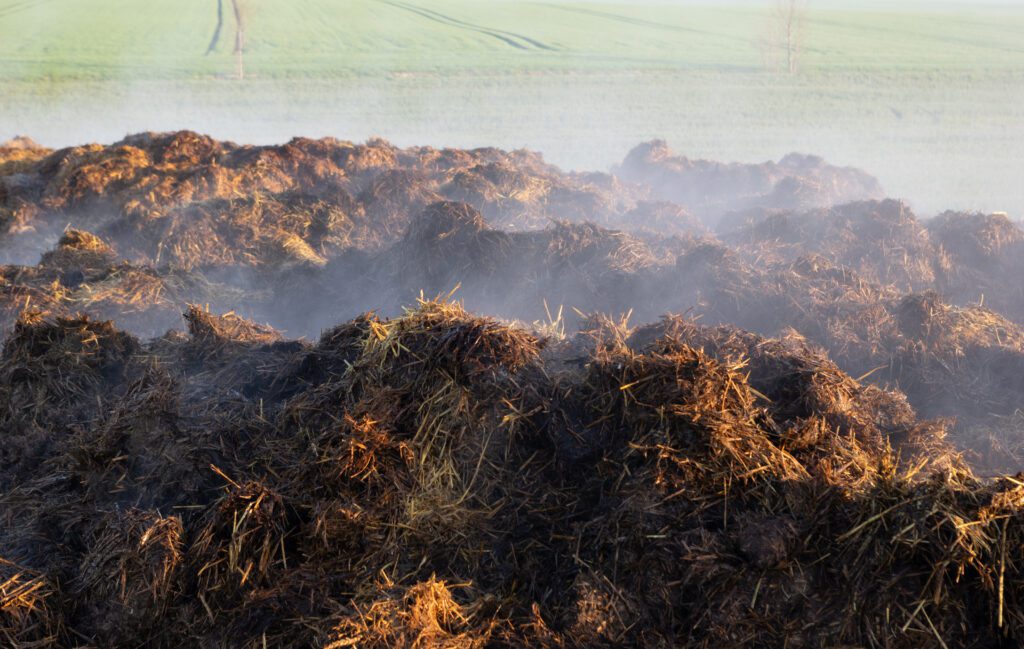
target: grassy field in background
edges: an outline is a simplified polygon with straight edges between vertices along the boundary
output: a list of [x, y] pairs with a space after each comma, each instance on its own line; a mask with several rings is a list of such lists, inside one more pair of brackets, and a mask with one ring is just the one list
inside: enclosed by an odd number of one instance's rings
[[[526, 2], [465, 0], [243, 0], [249, 7], [247, 67], [253, 75], [268, 78], [465, 70], [665, 69], [678, 68], [753, 70], [764, 66], [763, 40], [771, 20], [768, 9], [741, 5], [691, 6], [633, 3]], [[178, 79], [211, 76], [231, 71], [232, 20], [227, 20], [219, 51], [204, 57], [216, 20], [216, 0], [5, 0], [0, 0], [0, 77], [8, 79]], [[915, 10], [865, 11], [809, 10], [803, 68], [808, 71], [961, 71], [976, 73], [1021, 68], [1024, 63], [1024, 12], [935, 9], [915, 5]]]
[[694, 6], [616, 2], [548, 2], [457, 0], [251, 0], [245, 81], [231, 80], [233, 23], [227, 19], [218, 51], [204, 55], [215, 26], [216, 0], [0, 0], [0, 139], [23, 132], [53, 146], [92, 140], [109, 141], [136, 130], [190, 128], [237, 140], [261, 143], [285, 140], [294, 135], [329, 135], [358, 140], [378, 134], [403, 144], [524, 146], [542, 150], [554, 163], [573, 168], [606, 168], [642, 139], [664, 137], [681, 154], [728, 160], [764, 160], [796, 150], [821, 154], [839, 163], [860, 166], [878, 175], [889, 190], [928, 212], [951, 206], [1024, 211], [1024, 40], [1024, 10], [893, 1], [888, 9], [848, 10], [810, 0], [800, 74], [790, 76], [767, 70], [764, 45], [772, 2]]

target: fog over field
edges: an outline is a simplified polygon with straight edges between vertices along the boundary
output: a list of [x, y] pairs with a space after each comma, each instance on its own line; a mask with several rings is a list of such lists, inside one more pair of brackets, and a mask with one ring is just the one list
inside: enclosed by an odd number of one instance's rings
[[235, 81], [230, 24], [220, 45], [206, 55], [216, 21], [216, 2], [148, 2], [144, 11], [128, 0], [85, 2], [7, 1], [0, 8], [0, 139], [24, 133], [49, 146], [115, 141], [131, 131], [188, 128], [223, 138], [256, 143], [283, 142], [297, 134], [363, 141], [376, 134], [403, 145], [528, 147], [567, 169], [605, 170], [641, 140], [663, 138], [687, 157], [750, 162], [777, 160], [792, 151], [823, 155], [834, 163], [863, 167], [878, 176], [889, 195], [903, 197], [925, 214], [952, 208], [1024, 213], [1024, 44], [1024, 14], [1017, 3], [929, 2], [863, 3], [810, 1], [802, 28], [797, 73], [780, 74], [765, 44], [774, 25], [773, 2], [698, 3], [532, 2], [409, 2], [316, 0], [299, 4], [270, 0], [249, 0], [244, 81]]

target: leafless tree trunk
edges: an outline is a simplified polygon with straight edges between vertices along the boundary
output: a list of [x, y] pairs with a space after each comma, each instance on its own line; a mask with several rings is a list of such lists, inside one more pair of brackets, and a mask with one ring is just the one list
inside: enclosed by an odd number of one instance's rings
[[768, 67], [781, 69], [790, 74], [796, 74], [799, 70], [800, 60], [803, 48], [804, 30], [808, 0], [776, 0], [776, 5], [772, 13], [771, 20], [765, 42]]
[[244, 79], [244, 61], [245, 39], [245, 32], [247, 21], [247, 14], [244, 0], [231, 0], [236, 24], [234, 53], [236, 61], [236, 74], [238, 79]]
[[[246, 30], [249, 18], [249, 8], [246, 0], [231, 0], [232, 11], [235, 19], [235, 39], [233, 51], [236, 67], [236, 77], [243, 80], [245, 75], [244, 64], [244, 57], [246, 42]], [[217, 20], [216, 27], [206, 52], [208, 56], [217, 49], [223, 29], [224, 21], [224, 0], [217, 0]]]

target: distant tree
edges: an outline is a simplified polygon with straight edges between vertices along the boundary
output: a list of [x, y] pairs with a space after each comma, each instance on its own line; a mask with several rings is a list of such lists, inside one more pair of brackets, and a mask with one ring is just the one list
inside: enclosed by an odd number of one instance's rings
[[771, 14], [765, 41], [766, 56], [769, 67], [783, 70], [791, 75], [798, 72], [802, 52], [808, 0], [775, 0], [775, 5]]
[[249, 17], [248, 4], [245, 0], [231, 0], [236, 26], [234, 53], [236, 60], [236, 71], [238, 79], [244, 79], [244, 62], [245, 40], [245, 33]]
[[[235, 39], [233, 51], [236, 62], [236, 76], [240, 79], [244, 79], [244, 56], [246, 39], [245, 34], [250, 15], [248, 3], [244, 0], [231, 0], [232, 10], [235, 21]], [[223, 28], [224, 20], [224, 0], [217, 0], [217, 21], [213, 35], [207, 49], [206, 54], [208, 55], [217, 49]]]

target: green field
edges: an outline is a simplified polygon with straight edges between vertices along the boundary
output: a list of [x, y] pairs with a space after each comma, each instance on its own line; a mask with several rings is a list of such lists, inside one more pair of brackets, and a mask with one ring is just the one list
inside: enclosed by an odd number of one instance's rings
[[694, 157], [746, 160], [777, 158], [791, 150], [819, 153], [838, 163], [861, 166], [878, 175], [888, 189], [926, 212], [954, 206], [1024, 211], [1024, 9], [900, 1], [854, 10], [810, 0], [799, 75], [775, 73], [767, 67], [764, 43], [771, 24], [770, 2], [706, 4], [425, 0], [249, 0], [245, 81], [231, 79], [233, 23], [228, 19], [218, 50], [205, 56], [216, 20], [217, 0], [0, 0], [0, 139], [23, 132], [51, 145], [118, 138], [130, 131], [187, 127], [246, 142], [275, 142], [299, 134], [357, 139], [380, 134], [402, 144], [527, 146], [570, 168], [607, 168], [639, 140], [662, 136], [678, 151]]

